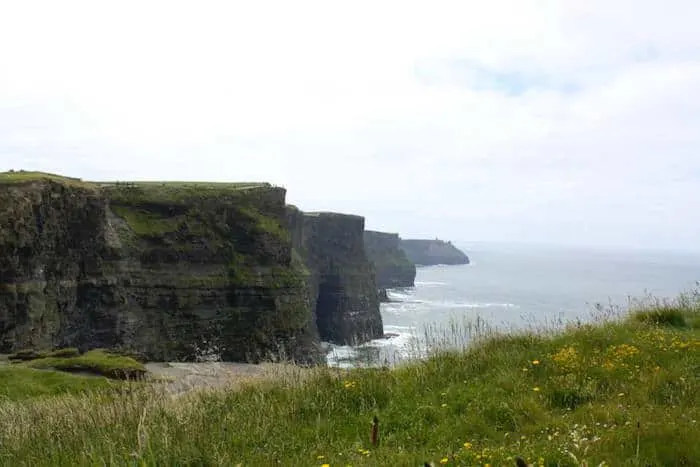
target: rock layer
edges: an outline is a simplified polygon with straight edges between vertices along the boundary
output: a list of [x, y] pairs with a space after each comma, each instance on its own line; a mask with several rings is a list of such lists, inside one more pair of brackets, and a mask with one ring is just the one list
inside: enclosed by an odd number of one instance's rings
[[400, 245], [403, 250], [410, 261], [417, 265], [436, 265], [440, 264], [451, 265], [469, 264], [469, 259], [467, 255], [456, 247], [450, 242], [446, 242], [442, 240], [402, 239]]
[[364, 244], [368, 259], [373, 263], [376, 270], [377, 282], [377, 286], [381, 288], [406, 287], [413, 287], [416, 274], [416, 267], [408, 258], [400, 246], [400, 238], [398, 234], [373, 231], [364, 231]]
[[[321, 360], [317, 329], [311, 311], [316, 297], [303, 262], [292, 254], [292, 236], [286, 226], [285, 189], [264, 184], [249, 185], [158, 183], [100, 185], [56, 176], [16, 176], [12, 174], [0, 178], [0, 353], [27, 348], [74, 347], [85, 349], [104, 347], [138, 352], [153, 360], [195, 360], [204, 352], [213, 352], [230, 361], [259, 361], [265, 359], [292, 358], [300, 362], [316, 362]], [[322, 286], [328, 288], [334, 277], [345, 286], [348, 280], [333, 263]], [[350, 316], [360, 307], [346, 305], [347, 296], [338, 299]], [[331, 323], [340, 325], [348, 320], [334, 314]], [[321, 227], [321, 236], [329, 229]]]

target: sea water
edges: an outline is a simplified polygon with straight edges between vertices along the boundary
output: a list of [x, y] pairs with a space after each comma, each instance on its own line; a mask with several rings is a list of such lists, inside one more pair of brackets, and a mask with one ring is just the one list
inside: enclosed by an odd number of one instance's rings
[[571, 322], [585, 322], [594, 319], [596, 308], [626, 310], [632, 300], [652, 296], [657, 299], [674, 298], [682, 293], [693, 289], [700, 278], [700, 252], [625, 250], [481, 243], [457, 245], [470, 256], [470, 265], [418, 267], [414, 288], [390, 289], [387, 294], [392, 301], [381, 305], [385, 333], [389, 336], [357, 347], [333, 346], [328, 358], [329, 365], [345, 367], [394, 363], [424, 356], [431, 346], [466, 344], [476, 334], [493, 330], [551, 330]]

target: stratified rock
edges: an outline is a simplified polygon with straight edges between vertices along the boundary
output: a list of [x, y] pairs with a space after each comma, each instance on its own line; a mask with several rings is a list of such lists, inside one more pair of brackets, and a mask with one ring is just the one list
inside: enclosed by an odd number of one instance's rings
[[402, 239], [400, 245], [410, 261], [417, 265], [439, 265], [437, 264], [452, 265], [469, 264], [469, 259], [467, 255], [456, 247], [450, 242], [446, 242], [442, 240]]
[[316, 297], [314, 314], [321, 339], [328, 342], [344, 345], [354, 345], [383, 336], [383, 326], [380, 312], [374, 268], [366, 256], [363, 243], [364, 217], [335, 213], [304, 213], [289, 205], [288, 217], [294, 245], [309, 271], [311, 294]]
[[378, 287], [383, 288], [408, 287], [413, 287], [416, 274], [416, 267], [408, 258], [400, 246], [400, 239], [398, 234], [373, 231], [364, 231], [364, 244], [368, 259], [373, 263], [376, 270]]
[[[0, 174], [0, 354], [30, 348], [78, 347], [82, 350], [104, 348], [138, 352], [153, 360], [195, 360], [203, 353], [217, 353], [223, 360], [244, 361], [290, 358], [300, 362], [316, 362], [322, 359], [312, 310], [312, 293], [303, 262], [293, 257], [290, 232], [286, 229], [285, 189], [265, 184], [143, 183], [98, 184], [46, 174], [19, 172]], [[323, 280], [326, 289], [331, 277], [343, 277], [343, 285], [349, 280], [342, 272]], [[356, 307], [338, 306], [351, 317]], [[333, 324], [347, 321], [334, 315]], [[328, 271], [338, 271], [333, 263]]]

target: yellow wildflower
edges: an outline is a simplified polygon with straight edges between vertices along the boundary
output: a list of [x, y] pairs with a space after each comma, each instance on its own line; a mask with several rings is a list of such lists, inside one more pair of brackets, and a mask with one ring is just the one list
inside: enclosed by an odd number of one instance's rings
[[447, 457], [442, 457], [444, 458], [440, 459], [440, 464], [447, 464], [449, 460]]
[[540, 391], [540, 388], [539, 387], [535, 387], [534, 386], [533, 391], [538, 392]]
[[464, 446], [465, 449], [471, 449], [472, 447], [472, 443], [468, 442], [465, 442], [463, 446]]
[[615, 367], [614, 363], [608, 360], [607, 360], [601, 365], [604, 369], [609, 370], [613, 370]]
[[540, 363], [540, 361], [538, 360], [533, 360], [532, 363], [534, 365], [539, 365]]
[[563, 369], [568, 371], [572, 371], [576, 369], [580, 364], [580, 357], [576, 349], [572, 346], [568, 346], [561, 349], [555, 354], [552, 356], [552, 360], [555, 364]]

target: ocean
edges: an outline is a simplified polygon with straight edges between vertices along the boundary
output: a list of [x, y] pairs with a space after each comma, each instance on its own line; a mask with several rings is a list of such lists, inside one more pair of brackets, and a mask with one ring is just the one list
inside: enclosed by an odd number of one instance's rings
[[643, 299], [650, 296], [660, 299], [673, 298], [696, 287], [700, 276], [700, 252], [689, 253], [664, 251], [624, 250], [482, 243], [456, 245], [468, 254], [471, 261], [470, 265], [418, 267], [414, 288], [390, 289], [387, 294], [392, 301], [381, 305], [386, 337], [357, 347], [333, 346], [328, 358], [329, 365], [344, 367], [395, 363], [424, 356], [429, 349], [438, 346], [464, 346], [473, 334], [489, 330], [553, 329], [573, 321], [587, 322], [595, 318], [595, 307], [626, 309], [632, 299]]

